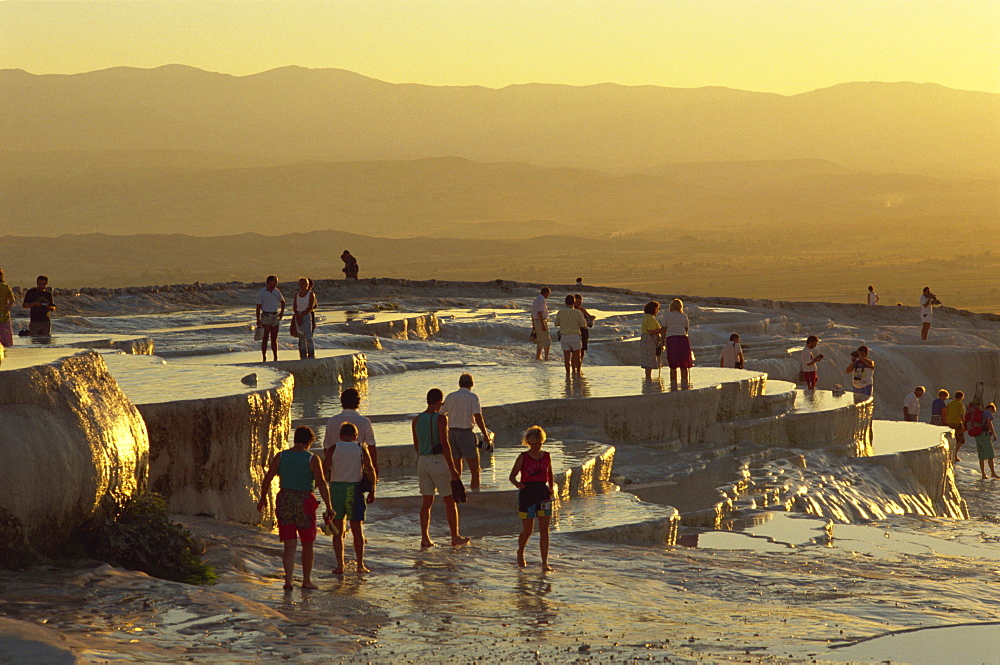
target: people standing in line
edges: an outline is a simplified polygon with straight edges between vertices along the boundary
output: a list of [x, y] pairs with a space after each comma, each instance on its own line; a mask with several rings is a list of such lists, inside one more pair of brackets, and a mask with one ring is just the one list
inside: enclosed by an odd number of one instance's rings
[[982, 479], [987, 479], [985, 464], [989, 465], [992, 479], [1000, 478], [996, 472], [994, 464], [995, 454], [993, 444], [997, 439], [994, 420], [996, 409], [995, 403], [990, 403], [983, 409], [977, 410], [978, 420], [978, 426], [974, 423], [970, 423], [968, 428], [969, 434], [975, 437], [978, 456], [982, 475]]
[[0, 346], [7, 347], [13, 346], [13, 337], [11, 309], [16, 302], [11, 288], [4, 280], [4, 272], [0, 268]]
[[735, 333], [730, 335], [729, 342], [722, 346], [720, 357], [720, 367], [727, 368], [744, 369], [745, 363], [742, 348], [740, 343], [741, 339], [739, 334]]
[[479, 396], [472, 391], [474, 383], [472, 374], [462, 373], [458, 380], [459, 389], [447, 395], [440, 410], [441, 414], [447, 416], [449, 425], [448, 436], [453, 459], [460, 475], [463, 471], [463, 459], [468, 463], [471, 477], [470, 487], [474, 490], [479, 489], [481, 484], [481, 469], [478, 442], [473, 429], [474, 425], [478, 425], [485, 441], [489, 444], [491, 435], [486, 426], [482, 413]]
[[815, 390], [818, 380], [818, 363], [823, 359], [824, 355], [815, 353], [815, 350], [820, 340], [817, 336], [813, 335], [808, 337], [804, 348], [800, 355], [800, 373], [807, 390]]
[[954, 457], [954, 462], [958, 462], [959, 458], [958, 454], [960, 450], [966, 442], [965, 431], [965, 414], [966, 410], [963, 402], [964, 396], [963, 391], [956, 391], [953, 400], [946, 405], [944, 413], [944, 420], [946, 425], [954, 430], [954, 436], [956, 445]]
[[640, 347], [640, 365], [645, 371], [645, 381], [652, 381], [651, 373], [653, 369], [659, 370], [661, 365], [661, 355], [662, 347], [661, 342], [666, 328], [661, 326], [656, 317], [659, 311], [660, 304], [656, 301], [650, 301], [643, 307], [644, 314], [641, 326]]
[[921, 340], [927, 340], [929, 331], [931, 327], [933, 312], [933, 307], [941, 304], [935, 295], [930, 291], [930, 286], [925, 286], [920, 297]]
[[870, 351], [867, 346], [862, 345], [855, 351], [851, 353], [851, 362], [845, 370], [845, 373], [852, 375], [852, 382], [853, 392], [856, 394], [871, 396], [873, 389], [873, 377], [875, 362], [868, 357]]
[[316, 307], [316, 297], [309, 285], [309, 280], [301, 276], [298, 281], [299, 289], [293, 299], [293, 315], [297, 333], [300, 359], [315, 358], [313, 313]]
[[554, 493], [554, 481], [550, 453], [540, 450], [546, 438], [546, 432], [539, 426], [533, 426], [527, 430], [521, 444], [528, 446], [530, 450], [520, 453], [517, 457], [509, 477], [510, 482], [518, 489], [519, 516], [522, 521], [522, 530], [518, 539], [517, 563], [520, 568], [526, 567], [524, 554], [527, 543], [533, 531], [534, 521], [537, 517], [539, 523], [540, 553], [542, 568], [546, 571], [552, 570], [548, 563], [549, 541], [549, 529], [552, 512], [552, 500]]
[[580, 311], [584, 315], [587, 325], [581, 328], [581, 352], [580, 356], [581, 364], [585, 359], [586, 353], [588, 349], [590, 330], [597, 318], [591, 315], [587, 309], [583, 305], [583, 299], [582, 294], [578, 293], [574, 295], [574, 307]]
[[367, 499], [367, 504], [375, 501], [375, 488], [378, 478], [367, 447], [358, 443], [358, 429], [351, 422], [342, 422], [339, 431], [339, 440], [325, 450], [324, 467], [329, 484], [329, 493], [333, 514], [331, 522], [333, 545], [337, 563], [332, 573], [340, 576], [344, 571], [344, 541], [345, 519], [349, 520], [356, 554], [356, 569], [358, 573], [370, 572], [364, 563], [365, 541], [363, 530], [366, 510], [366, 501], [363, 492], [362, 479], [367, 477], [371, 490]]
[[259, 290], [256, 299], [256, 312], [257, 326], [263, 328], [264, 334], [261, 342], [262, 362], [266, 362], [267, 348], [269, 342], [272, 349], [274, 361], [277, 361], [277, 355], [278, 349], [277, 340], [280, 323], [285, 309], [285, 299], [277, 288], [278, 280], [275, 275], [269, 275], [266, 280], [266, 286]]
[[875, 293], [873, 285], [869, 285], [868, 290], [867, 301], [869, 306], [875, 306], [879, 300], [879, 296]]
[[556, 313], [555, 322], [559, 329], [559, 336], [563, 352], [565, 369], [567, 373], [581, 371], [581, 364], [582, 342], [581, 329], [586, 328], [587, 322], [582, 312], [575, 308], [575, 296], [567, 295], [564, 300], [565, 306]]
[[915, 422], [919, 420], [920, 404], [920, 398], [925, 394], [925, 388], [922, 386], [918, 386], [910, 393], [908, 393], [903, 402], [903, 417], [904, 421]]
[[[341, 412], [328, 420], [324, 437], [324, 448], [327, 449], [336, 444], [339, 439], [339, 433], [340, 425], [345, 422], [351, 423], [358, 431], [357, 441], [368, 450], [374, 467], [377, 473], [379, 472], [378, 458], [376, 440], [370, 419], [360, 414], [358, 410], [361, 401], [359, 391], [354, 388], [347, 388], [340, 395]], [[374, 496], [374, 488], [370, 492]]]
[[308, 427], [299, 427], [295, 430], [292, 448], [281, 451], [272, 458], [262, 481], [260, 499], [257, 505], [258, 511], [262, 512], [269, 502], [271, 482], [276, 475], [280, 478], [280, 489], [276, 499], [275, 512], [277, 517], [279, 537], [284, 547], [282, 557], [284, 572], [284, 590], [292, 590], [297, 539], [302, 543], [301, 563], [303, 572], [302, 589], [317, 589], [311, 580], [314, 557], [314, 542], [317, 536], [316, 511], [319, 505], [313, 493], [314, 486], [318, 488], [326, 506], [326, 518], [332, 513], [330, 496], [320, 459], [309, 450], [314, 438], [313, 431]]
[[676, 389], [678, 385], [677, 378], [677, 370], [680, 370], [682, 388], [690, 388], [689, 371], [693, 365], [692, 354], [688, 335], [689, 329], [689, 320], [683, 309], [683, 302], [679, 299], [673, 299], [670, 304], [669, 311], [666, 316], [666, 347], [668, 363], [670, 369], [672, 389]]
[[344, 263], [344, 267], [342, 270], [345, 275], [345, 279], [353, 279], [357, 280], [358, 278], [359, 267], [356, 258], [351, 255], [350, 251], [345, 249], [340, 258]]
[[938, 391], [937, 399], [932, 402], [930, 422], [931, 425], [943, 426], [946, 424], [944, 418], [949, 392], [944, 389]]
[[541, 360], [548, 361], [551, 343], [551, 338], [548, 326], [548, 316], [547, 299], [552, 291], [547, 287], [543, 287], [534, 300], [531, 309], [532, 337], [536, 345], [536, 355], [535, 360]]
[[48, 277], [44, 275], [39, 275], [36, 280], [36, 286], [27, 291], [23, 300], [22, 307], [29, 310], [29, 335], [33, 337], [51, 337], [51, 324], [50, 313], [56, 310], [54, 303], [52, 291], [48, 288]]
[[430, 538], [429, 528], [432, 508], [436, 491], [442, 495], [453, 547], [468, 544], [471, 539], [460, 534], [458, 507], [452, 495], [451, 480], [460, 480], [460, 475], [454, 463], [448, 439], [448, 417], [439, 412], [443, 404], [443, 395], [441, 389], [433, 388], [427, 392], [427, 408], [412, 420], [411, 427], [414, 447], [418, 456], [418, 466], [419, 490], [422, 497], [422, 504], [420, 509], [421, 547], [432, 547], [436, 545]]

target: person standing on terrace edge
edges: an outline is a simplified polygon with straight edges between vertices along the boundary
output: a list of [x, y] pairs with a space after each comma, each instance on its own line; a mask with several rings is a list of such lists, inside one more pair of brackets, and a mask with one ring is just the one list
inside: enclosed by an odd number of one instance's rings
[[261, 342], [262, 362], [266, 362], [267, 346], [270, 340], [274, 360], [276, 363], [278, 350], [277, 339], [280, 322], [285, 308], [285, 299], [277, 288], [278, 282], [276, 275], [267, 276], [266, 287], [259, 289], [256, 300], [256, 313], [257, 325], [264, 328], [264, 335]]
[[921, 328], [921, 340], [927, 340], [932, 321], [933, 311], [933, 306], [942, 304], [931, 291], [929, 286], [925, 286], [919, 300], [920, 304]]
[[489, 443], [491, 436], [485, 424], [479, 398], [472, 390], [474, 383], [472, 374], [462, 373], [458, 382], [459, 388], [445, 397], [440, 413], [448, 417], [448, 436], [454, 462], [460, 476], [463, 470], [463, 459], [468, 462], [471, 477], [470, 488], [476, 491], [481, 486], [481, 470], [479, 449], [473, 426], [478, 425], [485, 441]]
[[652, 381], [652, 369], [659, 369], [661, 364], [660, 343], [666, 328], [660, 326], [659, 322], [656, 318], [660, 305], [658, 301], [649, 301], [644, 307], [644, 315], [641, 326], [640, 349], [640, 365], [645, 371], [645, 381]]
[[[509, 477], [510, 482], [519, 489], [519, 516], [522, 521], [522, 530], [518, 540], [517, 562], [519, 567], [526, 567], [524, 552], [532, 532], [535, 517], [539, 520], [540, 553], [543, 570], [548, 571], [553, 570], [548, 564], [549, 538], [549, 528], [552, 512], [552, 500], [554, 493], [554, 481], [550, 453], [540, 450], [546, 438], [546, 432], [539, 426], [533, 426], [526, 431], [522, 443], [530, 449], [518, 455]], [[520, 474], [520, 480], [516, 477]]]
[[666, 317], [666, 345], [668, 364], [670, 368], [672, 389], [677, 389], [677, 370], [680, 369], [682, 388], [690, 388], [689, 371], [693, 365], [692, 354], [688, 335], [689, 329], [689, 320], [683, 309], [683, 302], [679, 299], [673, 299], [670, 304], [668, 313]]
[[312, 490], [317, 486], [326, 506], [326, 517], [332, 514], [330, 496], [320, 459], [309, 450], [314, 438], [314, 432], [308, 427], [299, 427], [295, 430], [293, 447], [280, 452], [272, 458], [262, 481], [260, 500], [257, 505], [258, 511], [263, 512], [269, 500], [271, 483], [276, 474], [280, 479], [280, 489], [277, 496], [275, 510], [278, 522], [279, 538], [283, 544], [284, 590], [292, 590], [297, 536], [302, 542], [301, 560], [303, 572], [302, 589], [317, 589], [311, 580], [314, 557], [314, 542], [317, 536], [316, 521], [316, 511], [318, 504]]
[[316, 298], [310, 287], [310, 280], [301, 276], [298, 281], [299, 290], [295, 295], [293, 301], [293, 314], [297, 330], [300, 359], [315, 358], [315, 347], [313, 338], [314, 332], [313, 313], [316, 306]]
[[422, 504], [420, 509], [421, 547], [432, 547], [436, 545], [430, 538], [429, 529], [432, 508], [435, 498], [435, 491], [441, 494], [445, 503], [445, 511], [450, 530], [452, 546], [466, 545], [471, 539], [460, 534], [458, 508], [452, 495], [451, 480], [460, 480], [460, 475], [454, 463], [448, 439], [448, 418], [439, 412], [443, 402], [443, 392], [435, 387], [427, 392], [427, 408], [412, 420], [411, 427], [414, 447], [418, 456], [418, 466], [419, 490], [422, 497]]
[[575, 301], [574, 295], [567, 295], [564, 300], [565, 306], [558, 311], [555, 318], [559, 331], [559, 335], [564, 357], [565, 368], [567, 373], [574, 372], [579, 373], [581, 369], [582, 338], [581, 330], [586, 328], [587, 322], [582, 312], [574, 307]]
[[920, 404], [919, 400], [925, 392], [924, 386], [917, 386], [914, 390], [905, 397], [903, 403], [903, 411], [904, 421], [915, 422], [919, 420]]
[[973, 423], [969, 425], [969, 433], [975, 437], [981, 471], [982, 479], [987, 479], [985, 464], [989, 464], [992, 479], [1000, 478], [996, 472], [994, 461], [995, 454], [993, 444], [997, 439], [994, 421], [996, 409], [995, 404], [990, 403], [979, 412], [979, 419], [978, 430]]
[[845, 374], [852, 374], [852, 385], [854, 393], [868, 396], [872, 396], [873, 386], [874, 361], [868, 358], [869, 350], [867, 346], [862, 345], [855, 351], [851, 353], [852, 362], [845, 369]]
[[814, 354], [814, 350], [817, 346], [820, 340], [817, 336], [812, 335], [807, 338], [805, 347], [800, 355], [800, 370], [802, 379], [806, 386], [806, 390], [815, 390], [818, 380], [818, 363], [824, 358], [823, 354]]
[[2, 269], [0, 269], [0, 346], [9, 347], [13, 346], [13, 338], [11, 309], [15, 302], [15, 300], [12, 290], [4, 280], [4, 274]]
[[345, 264], [342, 270], [345, 275], [345, 279], [353, 279], [357, 280], [358, 278], [359, 267], [356, 259], [349, 251], [345, 249], [340, 257]]
[[536, 361], [548, 361], [551, 343], [551, 337], [548, 328], [548, 310], [546, 300], [552, 291], [548, 287], [543, 287], [540, 291], [540, 295], [534, 299], [531, 310], [532, 331], [531, 336], [536, 345]]
[[[357, 442], [368, 450], [375, 470], [379, 471], [377, 450], [375, 437], [371, 420], [358, 412], [361, 399], [358, 390], [354, 388], [348, 388], [340, 394], [341, 413], [328, 420], [324, 437], [324, 449], [328, 449], [338, 441], [340, 425], [345, 422], [353, 424], [358, 431]], [[373, 487], [370, 493], [373, 497], [375, 491]]]
[[41, 275], [36, 278], [36, 287], [29, 289], [25, 295], [22, 307], [30, 310], [29, 325], [29, 335], [33, 337], [49, 337], [51, 333], [51, 327], [50, 312], [56, 310], [52, 293], [47, 287], [49, 281], [47, 276]]
[[868, 290], [867, 301], [869, 306], [875, 306], [879, 300], [879, 296], [875, 293], [873, 285], [869, 285]]

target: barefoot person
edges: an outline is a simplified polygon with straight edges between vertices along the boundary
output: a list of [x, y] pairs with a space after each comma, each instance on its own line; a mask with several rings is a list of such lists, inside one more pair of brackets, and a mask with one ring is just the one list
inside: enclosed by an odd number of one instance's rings
[[300, 359], [315, 358], [314, 331], [314, 312], [317, 303], [315, 295], [311, 289], [310, 280], [301, 276], [298, 281], [299, 290], [295, 295], [293, 301], [293, 314], [297, 330]]
[[585, 359], [589, 343], [590, 330], [597, 318], [590, 314], [588, 310], [583, 306], [583, 295], [577, 292], [574, 296], [574, 307], [580, 311], [584, 315], [587, 325], [581, 328], [581, 339], [582, 345], [580, 358], [582, 363]]
[[689, 336], [689, 320], [683, 309], [683, 302], [679, 299], [673, 299], [670, 304], [668, 313], [666, 317], [666, 349], [671, 378], [671, 385], [674, 390], [678, 387], [677, 376], [677, 370], [680, 369], [681, 379], [680, 388], [690, 388], [689, 371], [693, 364]]
[[526, 566], [524, 555], [526, 545], [533, 531], [534, 519], [538, 519], [539, 527], [541, 565], [546, 572], [552, 570], [548, 563], [549, 539], [549, 529], [552, 511], [552, 502], [554, 481], [550, 453], [540, 450], [546, 438], [546, 432], [539, 426], [533, 426], [526, 431], [522, 444], [530, 447], [528, 451], [520, 453], [516, 459], [509, 477], [510, 482], [519, 489], [519, 516], [522, 521], [522, 530], [518, 539], [517, 564], [522, 568]]
[[644, 315], [641, 326], [640, 349], [640, 365], [645, 371], [645, 381], [652, 381], [651, 373], [653, 369], [659, 370], [661, 363], [660, 343], [666, 328], [662, 327], [656, 317], [659, 310], [660, 304], [656, 301], [649, 301], [644, 307]]
[[573, 372], [580, 373], [582, 360], [582, 339], [581, 330], [586, 328], [587, 321], [582, 312], [575, 307], [575, 296], [567, 295], [564, 300], [565, 306], [556, 313], [555, 320], [559, 330], [559, 337], [564, 356], [565, 369], [567, 373]]
[[958, 452], [966, 442], [965, 431], [965, 416], [966, 410], [963, 402], [964, 398], [964, 391], [956, 391], [953, 400], [946, 405], [944, 412], [944, 424], [954, 430], [954, 439], [956, 444], [953, 461], [959, 462]]
[[301, 562], [303, 571], [302, 589], [317, 589], [311, 580], [314, 557], [314, 543], [317, 534], [316, 523], [316, 511], [318, 504], [312, 490], [318, 486], [329, 516], [331, 509], [330, 497], [324, 476], [321, 460], [309, 450], [314, 438], [313, 431], [308, 427], [299, 427], [295, 430], [293, 447], [278, 453], [271, 461], [262, 482], [260, 499], [257, 505], [258, 511], [263, 512], [269, 500], [271, 483], [276, 474], [280, 480], [280, 489], [277, 496], [275, 510], [278, 522], [279, 538], [283, 544], [284, 590], [293, 589], [293, 582], [297, 536], [302, 542]]
[[411, 427], [414, 447], [418, 456], [418, 466], [419, 490], [422, 497], [420, 512], [421, 536], [421, 547], [435, 546], [429, 535], [430, 518], [436, 491], [442, 495], [453, 547], [466, 544], [471, 539], [460, 534], [458, 508], [452, 496], [451, 481], [461, 479], [454, 462], [448, 439], [448, 418], [439, 412], [443, 403], [443, 394], [440, 389], [434, 388], [427, 393], [427, 409], [412, 420]]
[[4, 280], [4, 274], [2, 269], [0, 269], [0, 346], [9, 347], [13, 346], [13, 336], [11, 312], [11, 308], [16, 303], [12, 290]]
[[966, 425], [968, 433], [975, 438], [982, 478], [987, 479], [985, 467], [988, 462], [992, 478], [1000, 478], [996, 472], [994, 464], [995, 454], [993, 444], [997, 439], [994, 421], [996, 406], [992, 402], [983, 408], [980, 401], [970, 405], [966, 418]]
[[463, 460], [468, 463], [471, 477], [470, 486], [473, 490], [479, 489], [481, 484], [481, 468], [478, 442], [473, 429], [474, 425], [478, 426], [486, 442], [489, 443], [491, 436], [485, 424], [479, 398], [472, 390], [474, 384], [472, 374], [462, 373], [458, 380], [459, 389], [451, 393], [445, 398], [440, 413], [447, 416], [449, 426], [448, 433], [453, 459], [460, 475], [463, 471]]
[[552, 291], [548, 287], [543, 287], [533, 302], [531, 312], [532, 331], [531, 335], [536, 345], [536, 355], [535, 360], [541, 360], [548, 361], [551, 343], [551, 338], [548, 326], [548, 316], [547, 299]]
[[341, 575], [344, 571], [344, 536], [345, 520], [349, 518], [356, 557], [356, 569], [358, 573], [370, 572], [364, 563], [365, 539], [363, 531], [366, 503], [362, 481], [366, 477], [372, 490], [368, 496], [367, 503], [373, 503], [375, 499], [374, 489], [377, 482], [377, 474], [367, 448], [358, 442], [358, 430], [352, 423], [344, 422], [339, 429], [339, 441], [326, 449], [324, 464], [326, 474], [330, 482], [329, 488], [333, 514], [331, 525], [333, 532], [333, 545], [337, 563], [332, 574]]
[[280, 322], [285, 308], [285, 299], [277, 288], [278, 283], [277, 276], [269, 275], [266, 281], [266, 286], [259, 290], [256, 300], [256, 312], [257, 326], [263, 328], [264, 334], [261, 342], [262, 362], [266, 362], [267, 348], [269, 340], [272, 349], [274, 362], [277, 362], [277, 339]]
[[51, 333], [51, 324], [50, 313], [56, 310], [54, 303], [52, 291], [48, 287], [48, 276], [41, 275], [36, 278], [36, 286], [27, 291], [23, 300], [22, 307], [29, 310], [29, 335], [33, 337], [49, 337]]

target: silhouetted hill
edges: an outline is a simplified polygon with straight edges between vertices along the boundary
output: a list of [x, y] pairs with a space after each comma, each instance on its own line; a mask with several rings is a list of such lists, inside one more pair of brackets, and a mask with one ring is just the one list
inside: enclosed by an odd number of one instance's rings
[[290, 67], [239, 77], [175, 65], [151, 69], [116, 68], [83, 74], [34, 76], [18, 70], [0, 70], [0, 96], [5, 102], [0, 119], [0, 140], [7, 150], [184, 150], [334, 161], [404, 160], [455, 155], [473, 160], [628, 171], [645, 170], [668, 161], [831, 160], [853, 170], [903, 171], [930, 174], [994, 174], [1000, 172], [1000, 95], [949, 89], [933, 84], [893, 83], [848, 83], [791, 97], [714, 87], [686, 89], [606, 84], [580, 87], [542, 84], [515, 85], [500, 89], [391, 84], [342, 70]]

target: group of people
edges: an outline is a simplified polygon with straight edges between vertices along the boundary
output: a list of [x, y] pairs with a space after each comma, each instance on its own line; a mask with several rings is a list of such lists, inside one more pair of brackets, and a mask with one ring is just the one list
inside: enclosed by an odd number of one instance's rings
[[[657, 318], [660, 308], [660, 302], [650, 300], [644, 307], [644, 314], [641, 325], [640, 350], [640, 365], [645, 371], [645, 379], [651, 382], [653, 369], [659, 370], [662, 364], [662, 355], [665, 350], [670, 371], [671, 388], [691, 388], [689, 371], [695, 362], [689, 339], [690, 322], [681, 300], [676, 298], [671, 301], [668, 312], [665, 317], [665, 325], [661, 325]], [[680, 375], [680, 384], [678, 384], [678, 371]]]
[[[580, 373], [588, 345], [590, 331], [596, 319], [583, 305], [583, 298], [580, 293], [565, 295], [564, 306], [558, 310], [552, 319], [558, 329], [557, 333], [563, 354], [566, 373]], [[536, 361], [548, 361], [552, 341], [549, 326], [550, 319], [547, 300], [551, 294], [550, 287], [543, 287], [533, 303], [531, 310], [531, 328], [530, 338], [536, 345]], [[578, 284], [582, 284], [582, 278], [578, 278]]]
[[[34, 337], [49, 337], [51, 333], [51, 312], [56, 311], [52, 291], [48, 287], [48, 277], [44, 275], [39, 275], [36, 280], [36, 286], [26, 292], [22, 302], [21, 307], [29, 311], [29, 320], [28, 335]], [[5, 282], [3, 270], [0, 268], [0, 345], [7, 347], [13, 346], [13, 334], [11, 310], [16, 302], [11, 287]]]
[[[996, 473], [994, 466], [995, 451], [993, 445], [997, 438], [994, 421], [997, 406], [991, 402], [984, 405], [981, 397], [975, 396], [970, 400], [968, 407], [964, 404], [965, 395], [963, 391], [956, 391], [953, 399], [949, 400], [950, 392], [941, 388], [931, 406], [930, 424], [949, 427], [954, 431], [955, 448], [954, 461], [959, 462], [958, 452], [966, 444], [966, 434], [975, 438], [982, 478], [987, 479], [986, 467], [988, 463], [992, 478], [1000, 478]], [[919, 419], [920, 409], [920, 399], [926, 392], [924, 386], [917, 386], [903, 401], [903, 420], [914, 422]]]
[[[933, 318], [933, 307], [941, 305], [940, 301], [931, 291], [929, 286], [925, 286], [919, 299], [919, 309], [921, 325], [921, 339], [927, 341]], [[876, 306], [880, 299], [879, 295], [876, 293], [873, 285], [868, 285], [867, 302], [869, 306]]]
[[[364, 560], [366, 542], [363, 529], [367, 505], [374, 503], [379, 475], [377, 447], [371, 420], [359, 413], [360, 395], [353, 387], [340, 393], [342, 412], [329, 419], [323, 444], [323, 458], [309, 451], [316, 436], [309, 427], [297, 427], [292, 447], [273, 456], [263, 479], [257, 509], [263, 512], [269, 503], [271, 482], [277, 477], [280, 485], [275, 507], [280, 539], [283, 543], [284, 589], [292, 589], [297, 541], [301, 541], [302, 589], [316, 589], [311, 579], [317, 533], [316, 514], [320, 504], [313, 493], [317, 488], [326, 508], [322, 519], [330, 526], [336, 562], [333, 574], [345, 573], [344, 541], [345, 529], [349, 521], [358, 573], [370, 572]], [[471, 489], [478, 490], [481, 485], [480, 447], [492, 451], [493, 435], [486, 425], [472, 376], [464, 372], [459, 378], [459, 389], [446, 395], [436, 387], [426, 394], [426, 408], [411, 420], [412, 441], [417, 458], [417, 474], [422, 501], [419, 512], [422, 549], [436, 546], [430, 535], [431, 514], [436, 495], [442, 495], [452, 546], [463, 546], [471, 539], [461, 534], [458, 503], [465, 501], [466, 493], [462, 482], [463, 464], [469, 467]], [[542, 449], [547, 433], [536, 425], [525, 432], [522, 441], [528, 450], [518, 454], [508, 479], [519, 490], [519, 516], [522, 521], [516, 564], [525, 567], [525, 549], [537, 519], [539, 525], [541, 565], [548, 571], [549, 528], [554, 494], [554, 479], [550, 454]], [[475, 434], [474, 428], [481, 430], [482, 444]]]
[[[257, 332], [254, 337], [261, 342], [262, 361], [266, 362], [268, 345], [270, 345], [274, 361], [277, 361], [278, 348], [277, 337], [286, 306], [285, 298], [278, 289], [278, 279], [274, 274], [267, 277], [265, 286], [259, 290], [256, 299], [256, 316]], [[316, 329], [316, 317], [317, 299], [313, 289], [313, 280], [301, 276], [298, 281], [298, 290], [293, 297], [292, 319], [289, 329], [291, 335], [298, 338], [300, 359], [315, 358], [314, 334]]]

